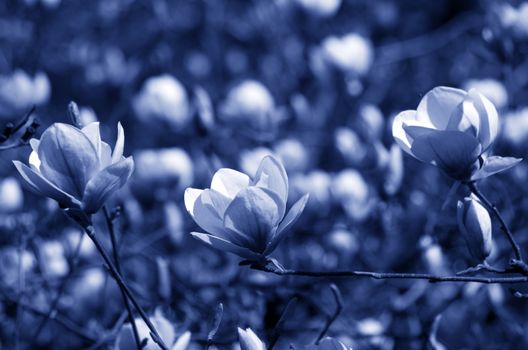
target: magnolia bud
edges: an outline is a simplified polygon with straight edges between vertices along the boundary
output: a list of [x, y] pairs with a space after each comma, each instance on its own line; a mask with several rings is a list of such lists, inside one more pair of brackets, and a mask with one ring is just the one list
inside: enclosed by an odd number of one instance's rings
[[245, 330], [238, 328], [238, 332], [241, 350], [264, 350], [265, 348], [264, 344], [253, 331], [249, 327]]
[[492, 244], [492, 227], [490, 215], [484, 206], [477, 200], [473, 198], [467, 197], [462, 201], [458, 201], [457, 208], [457, 215], [459, 228], [467, 242], [468, 248], [473, 258], [480, 262], [484, 261], [491, 254]]

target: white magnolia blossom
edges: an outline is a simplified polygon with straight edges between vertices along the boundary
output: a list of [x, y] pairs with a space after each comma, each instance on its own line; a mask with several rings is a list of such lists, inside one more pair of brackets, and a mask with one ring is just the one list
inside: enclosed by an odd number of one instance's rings
[[324, 59], [330, 64], [346, 73], [352, 73], [358, 75], [364, 75], [369, 69], [373, 60], [373, 51], [372, 46], [369, 40], [358, 34], [354, 33], [350, 33], [342, 37], [330, 36], [328, 37], [322, 42], [321, 47]]
[[34, 105], [39, 106], [48, 102], [51, 94], [51, 86], [47, 75], [43, 72], [37, 72], [33, 78], [23, 70], [17, 69], [10, 74], [4, 75], [0, 75], [0, 117], [11, 119], [26, 112]]
[[392, 130], [395, 140], [404, 151], [419, 160], [439, 167], [455, 179], [462, 180], [470, 178], [473, 173], [479, 169], [479, 157], [490, 148], [497, 135], [499, 126], [498, 115], [494, 105], [486, 97], [476, 90], [467, 91], [446, 87], [437, 87], [427, 93], [420, 102], [416, 110], [407, 110], [400, 113], [395, 117]]
[[480, 263], [484, 261], [490, 254], [493, 246], [492, 237], [492, 225], [489, 213], [479, 200], [472, 197], [467, 197], [462, 201], [458, 201], [457, 206], [457, 217], [459, 229], [466, 241], [469, 251], [475, 262]]
[[140, 92], [135, 98], [133, 103], [134, 109], [138, 117], [141, 121], [146, 123], [157, 122], [162, 122], [176, 130], [180, 130], [190, 123], [192, 116], [192, 110], [188, 98], [186, 90], [180, 82], [171, 75], [165, 74], [163, 75], [149, 78], [144, 83]]
[[304, 208], [308, 199], [308, 195], [304, 196], [295, 203], [287, 213], [286, 209], [288, 194], [288, 178], [285, 170], [281, 163], [275, 158], [269, 156], [263, 159], [253, 179], [245, 174], [232, 169], [224, 168], [217, 171], [213, 176], [210, 188], [204, 190], [192, 188], [187, 189], [184, 196], [186, 209], [196, 222], [207, 233], [191, 232], [194, 237], [217, 249], [231, 252], [249, 260], [261, 260], [273, 251], [291, 227], [297, 220]]

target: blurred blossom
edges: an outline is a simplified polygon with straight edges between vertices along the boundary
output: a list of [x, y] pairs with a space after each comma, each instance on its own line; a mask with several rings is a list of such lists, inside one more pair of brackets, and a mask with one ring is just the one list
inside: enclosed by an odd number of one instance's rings
[[138, 117], [142, 122], [150, 124], [160, 122], [169, 126], [178, 131], [182, 129], [190, 123], [192, 116], [192, 111], [185, 88], [179, 81], [170, 75], [166, 74], [149, 78], [144, 83], [140, 92], [135, 98], [133, 104], [134, 109]]
[[138, 151], [134, 156], [136, 163], [136, 170], [133, 179], [133, 185], [139, 187], [151, 192], [156, 190], [153, 186], [157, 185], [172, 186], [180, 190], [192, 185], [194, 178], [194, 171], [193, 162], [185, 150], [178, 148], [167, 148], [163, 149], [146, 149]]
[[499, 124], [497, 111], [494, 106], [486, 97], [476, 90], [467, 91], [446, 87], [437, 87], [427, 93], [422, 99], [416, 110], [409, 110], [399, 113], [394, 120], [392, 129], [395, 140], [405, 152], [419, 160], [439, 167], [456, 180], [468, 180], [478, 171], [480, 166], [479, 157], [489, 148], [497, 136]]
[[315, 170], [305, 174], [297, 174], [292, 177], [291, 182], [291, 187], [296, 197], [308, 192], [310, 196], [310, 201], [308, 202], [307, 207], [319, 212], [329, 208], [331, 193], [330, 191], [332, 180], [331, 176], [327, 173], [321, 170]]
[[345, 256], [349, 257], [355, 255], [359, 249], [359, 243], [357, 237], [353, 233], [348, 230], [344, 228], [334, 228], [328, 236], [328, 244], [335, 249], [340, 252]]
[[92, 108], [88, 107], [82, 107], [80, 108], [79, 109], [79, 120], [82, 126], [83, 125], [87, 125], [91, 123], [99, 121], [98, 120], [98, 118], [95, 112]]
[[274, 250], [285, 235], [301, 214], [308, 199], [308, 195], [304, 196], [295, 203], [286, 214], [286, 209], [288, 194], [288, 179], [285, 169], [279, 161], [269, 155], [262, 160], [253, 180], [246, 174], [227, 168], [220, 169], [213, 176], [210, 189], [204, 190], [189, 188], [185, 191], [185, 206], [195, 222], [208, 233], [191, 232], [194, 237], [220, 250], [228, 251], [250, 260], [260, 260]]
[[89, 239], [85, 237], [84, 232], [78, 229], [70, 228], [65, 232], [66, 240], [68, 244], [69, 251], [74, 251], [79, 243], [79, 240], [82, 240], [80, 244], [81, 244], [79, 252], [80, 257], [86, 258], [94, 254], [95, 250], [95, 246], [93, 242]]
[[22, 208], [24, 200], [23, 193], [20, 184], [17, 179], [12, 177], [8, 177], [0, 180], [0, 212], [11, 212], [16, 211]]
[[69, 266], [65, 256], [64, 248], [61, 242], [57, 241], [47, 241], [40, 245], [42, 260], [45, 272], [46, 275], [53, 278], [57, 278], [65, 276], [69, 270]]
[[292, 138], [288, 138], [290, 139], [285, 139], [277, 143], [274, 148], [274, 154], [278, 156], [284, 165], [288, 173], [294, 173], [301, 172], [307, 169], [309, 161], [309, 155], [303, 143], [301, 143], [298, 139]]
[[465, 240], [472, 257], [476, 263], [481, 263], [490, 255], [492, 248], [492, 227], [490, 215], [486, 208], [481, 204], [479, 200], [471, 197], [467, 197], [462, 201], [458, 201], [457, 208], [457, 217], [459, 229]]
[[373, 51], [372, 46], [369, 40], [358, 34], [354, 33], [350, 33], [342, 37], [330, 36], [328, 37], [322, 42], [321, 47], [325, 61], [336, 68], [346, 73], [362, 76], [369, 70], [373, 60]]
[[19, 277], [20, 276], [19, 272], [25, 274], [31, 271], [36, 265], [36, 259], [32, 252], [25, 250], [21, 251], [14, 247], [5, 247], [0, 250], [0, 273], [2, 277], [2, 282], [8, 286], [15, 288], [18, 287]]
[[347, 216], [355, 220], [362, 221], [367, 218], [373, 208], [373, 204], [374, 199], [372, 198], [369, 186], [360, 173], [352, 169], [346, 169], [337, 174], [332, 183], [332, 193], [335, 198], [341, 205], [346, 212]]
[[238, 327], [238, 331], [240, 346], [241, 350], [265, 350], [266, 348], [264, 344], [254, 332], [251, 328], [242, 329]]
[[367, 318], [357, 322], [357, 325], [356, 325], [358, 333], [359, 333], [363, 336], [377, 336], [382, 335], [385, 331], [385, 326], [379, 321], [375, 319], [371, 318]]
[[270, 155], [275, 156], [274, 152], [268, 148], [262, 147], [258, 147], [250, 150], [244, 150], [240, 152], [239, 161], [239, 165], [242, 171], [250, 176], [254, 176], [256, 173], [259, 166], [261, 162], [265, 157]]
[[[57, 7], [61, 4], [61, 0], [40, 0], [41, 3], [46, 7], [50, 9], [53, 9]], [[32, 6], [36, 5], [39, 1], [39, 0], [24, 0], [24, 1], [28, 6]]]
[[170, 201], [164, 204], [163, 211], [165, 219], [165, 228], [167, 229], [168, 233], [170, 239], [173, 244], [178, 245], [182, 242], [184, 229], [184, 220], [180, 208], [176, 203]]
[[499, 109], [506, 107], [508, 103], [508, 94], [506, 89], [503, 83], [497, 80], [491, 78], [478, 80], [472, 79], [467, 81], [463, 86], [464, 90], [470, 91], [468, 90], [474, 89], [478, 91], [486, 97]]
[[25, 71], [18, 69], [9, 74], [0, 75], [0, 118], [11, 119], [27, 112], [33, 105], [40, 106], [46, 104], [50, 98], [51, 88], [49, 80], [47, 76], [44, 72], [37, 72], [34, 77], [29, 76]]
[[[177, 339], [173, 326], [167, 319], [159, 309], [156, 309], [154, 315], [150, 317], [150, 320], [158, 332], [164, 343], [170, 347], [174, 344]], [[133, 336], [132, 326], [127, 322], [121, 329], [117, 338], [115, 350], [128, 350], [136, 348], [135, 342]], [[159, 346], [150, 338], [150, 330], [144, 321], [139, 317], [134, 320], [137, 328], [140, 339], [148, 339], [147, 345], [142, 348], [144, 350], [158, 350]]]
[[385, 126], [384, 116], [378, 107], [374, 105], [370, 104], [366, 104], [361, 107], [359, 111], [359, 116], [363, 126], [366, 134], [372, 139], [381, 139]]
[[361, 140], [358, 135], [355, 131], [349, 128], [344, 127], [340, 127], [336, 129], [334, 134], [336, 147], [346, 161], [351, 165], [356, 167], [361, 165], [367, 156], [368, 151], [366, 147]]
[[420, 241], [420, 245], [423, 251], [423, 258], [427, 267], [428, 271], [435, 274], [443, 274], [447, 273], [445, 257], [444, 256], [441, 246], [433, 242], [432, 236], [424, 236]]
[[255, 80], [245, 80], [235, 86], [229, 91], [225, 100], [220, 107], [220, 118], [226, 122], [239, 126], [248, 126], [256, 130], [269, 131], [274, 129], [277, 125], [280, 117], [276, 110], [274, 99], [269, 90], [261, 83]]
[[331, 17], [337, 13], [341, 4], [341, 0], [294, 0], [302, 9], [311, 14], [317, 17], [326, 18]]
[[100, 292], [105, 286], [107, 280], [107, 276], [104, 270], [99, 267], [91, 267], [84, 270], [81, 274], [76, 283], [75, 288], [73, 288], [74, 294], [76, 299], [89, 301], [90, 300], [97, 299]]
[[320, 341], [318, 345], [311, 345], [306, 348], [306, 350], [352, 350], [352, 348], [347, 346], [338, 340], [334, 338], [330, 337], [325, 337]]
[[117, 141], [113, 151], [107, 143], [101, 140], [99, 123], [92, 123], [81, 129], [62, 123], [55, 123], [44, 131], [40, 139], [31, 139], [30, 143], [33, 150], [29, 158], [30, 167], [18, 161], [14, 161], [15, 166], [30, 188], [37, 193], [56, 200], [61, 207], [82, 209], [89, 214], [93, 214], [101, 208], [106, 199], [126, 183], [134, 168], [133, 157], [123, 158], [124, 140], [124, 132], [122, 126], [118, 123]]
[[525, 148], [528, 142], [528, 107], [524, 108], [510, 112], [504, 116], [503, 132], [503, 136], [506, 141], [514, 146], [520, 148]]
[[400, 148], [397, 144], [393, 144], [390, 149], [388, 158], [386, 166], [386, 173], [384, 179], [384, 184], [383, 184], [385, 192], [389, 195], [395, 195], [399, 190], [403, 181], [404, 173], [403, 157], [402, 152]]
[[505, 30], [511, 31], [517, 38], [522, 39], [528, 37], [528, 2], [523, 2], [516, 8], [506, 2], [501, 2], [495, 7], [500, 23]]
[[211, 73], [212, 67], [209, 57], [205, 54], [201, 52], [197, 51], [192, 51], [186, 58], [186, 62], [185, 62], [187, 70], [193, 75], [198, 78], [205, 78]]

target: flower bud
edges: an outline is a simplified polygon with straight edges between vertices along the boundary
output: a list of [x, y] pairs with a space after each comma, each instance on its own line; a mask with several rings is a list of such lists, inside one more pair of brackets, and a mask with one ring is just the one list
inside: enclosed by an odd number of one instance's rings
[[485, 207], [476, 199], [468, 197], [462, 201], [458, 201], [457, 208], [457, 216], [459, 229], [463, 235], [471, 255], [476, 262], [482, 262], [490, 255], [492, 248], [492, 227], [490, 215]]
[[266, 348], [264, 344], [253, 331], [250, 327], [245, 330], [238, 328], [239, 339], [241, 350], [265, 350]]
[[144, 123], [161, 122], [178, 131], [184, 128], [191, 121], [192, 113], [186, 90], [180, 82], [170, 75], [166, 74], [160, 76], [152, 77], [145, 81], [140, 92], [135, 98], [133, 105], [138, 118]]

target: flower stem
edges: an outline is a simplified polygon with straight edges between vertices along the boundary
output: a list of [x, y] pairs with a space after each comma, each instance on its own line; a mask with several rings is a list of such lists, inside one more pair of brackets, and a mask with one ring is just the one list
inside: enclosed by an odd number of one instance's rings
[[[103, 211], [107, 227], [111, 240], [113, 257], [115, 262], [115, 266], [118, 273], [122, 274], [121, 266], [117, 246], [117, 241], [113, 222], [113, 218], [110, 216], [108, 211], [106, 207], [103, 207]], [[123, 289], [121, 289], [122, 298], [128, 314], [128, 318], [131, 325], [136, 346], [138, 350], [142, 349], [141, 345], [141, 341], [137, 327], [134, 318], [132, 309], [129, 301]]]
[[490, 210], [499, 222], [502, 230], [506, 235], [513, 250], [515, 257], [516, 261], [522, 261], [522, 256], [521, 251], [519, 246], [516, 242], [511, 231], [508, 226], [505, 222], [502, 216], [495, 205], [491, 203], [477, 187], [475, 182], [468, 182], [467, 185], [472, 193]]
[[88, 225], [82, 224], [83, 229], [93, 242], [107, 266], [110, 273], [117, 283], [120, 288], [132, 303], [149, 329], [153, 341], [158, 344], [159, 347], [164, 350], [168, 350], [167, 346], [166, 346], [152, 323], [141, 306], [140, 305], [123, 279], [121, 275], [117, 270], [110, 257], [97, 237], [94, 229], [92, 225]]

